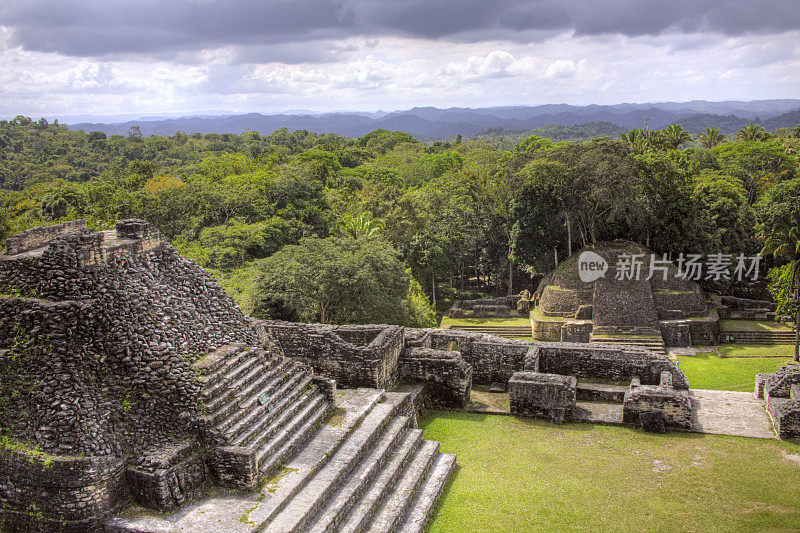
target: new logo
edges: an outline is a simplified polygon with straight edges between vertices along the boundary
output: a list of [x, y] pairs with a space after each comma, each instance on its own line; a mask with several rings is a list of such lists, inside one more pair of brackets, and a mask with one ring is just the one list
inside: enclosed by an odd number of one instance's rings
[[608, 269], [608, 263], [603, 257], [598, 254], [591, 251], [584, 251], [579, 255], [578, 262], [578, 270], [579, 276], [582, 282], [587, 283], [593, 282], [604, 276]]

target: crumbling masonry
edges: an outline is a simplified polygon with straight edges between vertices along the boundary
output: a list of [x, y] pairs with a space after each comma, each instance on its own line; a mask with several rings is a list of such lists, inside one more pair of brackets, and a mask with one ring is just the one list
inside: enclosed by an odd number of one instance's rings
[[[285, 478], [285, 489], [263, 490], [247, 524], [236, 520], [241, 510], [223, 528], [290, 530], [321, 523], [355, 524], [421, 530], [454, 465], [454, 456], [438, 452], [438, 445], [424, 441], [415, 426], [417, 400], [405, 394], [390, 396], [374, 388], [341, 397], [332, 379], [314, 375], [312, 367], [284, 355], [265, 329], [244, 315], [219, 285], [192, 261], [182, 257], [144, 220], [125, 220], [109, 231], [92, 232], [80, 221], [30, 230], [9, 239], [0, 259], [0, 531], [131, 531], [177, 529], [172, 516], [117, 519], [113, 515], [131, 502], [161, 512], [206, 502], [209, 485], [223, 485], [254, 492], [287, 462], [303, 460], [316, 467]], [[205, 525], [194, 523], [191, 530], [220, 529], [221, 518]], [[337, 409], [346, 423], [326, 426]]]

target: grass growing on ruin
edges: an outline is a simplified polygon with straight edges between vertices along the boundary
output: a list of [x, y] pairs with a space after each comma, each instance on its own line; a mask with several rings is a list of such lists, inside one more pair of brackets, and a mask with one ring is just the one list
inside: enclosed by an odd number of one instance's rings
[[742, 320], [734, 320], [726, 319], [719, 321], [719, 326], [721, 331], [775, 331], [794, 330], [790, 323], [770, 321]]
[[673, 531], [709, 531], [794, 530], [800, 522], [800, 496], [795, 487], [800, 476], [800, 447], [797, 443], [689, 433], [648, 434], [636, 429], [584, 424], [557, 425], [507, 416], [431, 411], [420, 422], [426, 439], [439, 441], [443, 452], [458, 454], [458, 468], [429, 528], [430, 533], [458, 531], [542, 531], [554, 530], [626, 531], [652, 530]]
[[550, 316], [544, 315], [540, 307], [536, 306], [531, 312], [531, 317], [535, 320], [541, 321], [560, 322], [564, 322], [567, 320], [563, 317], [559, 316]]
[[489, 318], [455, 318], [443, 317], [440, 326], [451, 325], [490, 326], [530, 326], [530, 321], [528, 317]]
[[701, 353], [696, 356], [686, 357], [679, 357], [679, 365], [687, 377], [691, 388], [739, 391], [753, 391], [755, 375], [762, 372], [774, 372], [791, 359], [793, 352], [793, 346], [789, 345], [750, 346], [746, 345], [721, 345], [709, 353]]

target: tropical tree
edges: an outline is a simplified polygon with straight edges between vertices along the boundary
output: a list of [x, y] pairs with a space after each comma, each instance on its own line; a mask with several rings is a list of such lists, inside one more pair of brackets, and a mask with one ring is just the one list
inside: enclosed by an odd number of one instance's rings
[[373, 236], [384, 227], [384, 222], [378, 218], [374, 218], [371, 212], [367, 211], [354, 217], [348, 214], [344, 216], [337, 230], [338, 235], [346, 237], [356, 238]]
[[661, 136], [663, 143], [667, 148], [674, 149], [678, 149], [681, 145], [691, 141], [692, 139], [691, 135], [678, 124], [672, 124], [661, 130]]
[[376, 238], [355, 239], [331, 237], [325, 239], [304, 238], [296, 245], [287, 245], [271, 256], [256, 263], [258, 273], [255, 284], [254, 316], [326, 323], [384, 323], [403, 324], [407, 318], [406, 299], [409, 288], [409, 277], [396, 251], [388, 244]]
[[635, 154], [642, 154], [647, 151], [649, 144], [649, 139], [646, 131], [638, 129], [632, 129], [627, 132], [620, 135], [620, 140], [627, 144]]
[[764, 128], [753, 123], [750, 123], [739, 130], [736, 135], [736, 140], [749, 141], [760, 141], [769, 140], [771, 136]]
[[[789, 289], [794, 295], [795, 302], [800, 302], [800, 177], [779, 184], [770, 190], [759, 203], [757, 211], [759, 220], [759, 233], [763, 236], [765, 244], [761, 254], [772, 254], [777, 261], [785, 261], [788, 265]], [[800, 361], [800, 306], [795, 311], [795, 338], [794, 361]]]
[[721, 134], [719, 128], [706, 127], [705, 131], [698, 134], [697, 136], [697, 140], [704, 148], [712, 148], [727, 141], [727, 138], [725, 134]]
[[[800, 300], [800, 216], [796, 216], [791, 226], [769, 236], [765, 244], [762, 254], [771, 254], [778, 260], [785, 259], [789, 261], [789, 269], [790, 291], [793, 291], [795, 301]], [[794, 360], [800, 362], [800, 310], [795, 310], [795, 337]]]

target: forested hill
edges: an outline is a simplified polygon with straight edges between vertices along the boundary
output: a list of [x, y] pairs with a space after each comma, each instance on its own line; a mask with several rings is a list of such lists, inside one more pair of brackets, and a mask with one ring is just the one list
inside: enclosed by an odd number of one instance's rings
[[[427, 327], [437, 324], [433, 306], [442, 312], [448, 299], [532, 288], [530, 273], [552, 271], [556, 257], [565, 258], [583, 245], [617, 239], [636, 240], [659, 253], [756, 254], [771, 234], [794, 227], [800, 219], [800, 126], [769, 132], [751, 123], [729, 138], [711, 127], [694, 137], [676, 123], [659, 130], [635, 130], [586, 141], [554, 141], [523, 133], [478, 140], [420, 142], [407, 133], [376, 130], [357, 138], [282, 128], [268, 133], [185, 133], [144, 137], [134, 128], [125, 135], [75, 131], [59, 125], [21, 116], [0, 123], [0, 239], [28, 228], [81, 218], [93, 229], [108, 229], [119, 219], [142, 218], [154, 224], [176, 248], [213, 272], [250, 315], [308, 322], [327, 320], [339, 323], [392, 323]], [[773, 269], [775, 298], [789, 306], [786, 270]], [[740, 295], [765, 297], [766, 283], [740, 287]], [[728, 280], [710, 280], [709, 290], [733, 290]], [[555, 136], [568, 136], [563, 126], [541, 130]]]
[[110, 135], [125, 135], [132, 126], [137, 126], [143, 135], [171, 135], [179, 131], [190, 133], [242, 133], [246, 131], [268, 132], [284, 127], [290, 130], [306, 130], [318, 133], [335, 133], [351, 137], [359, 137], [377, 129], [407, 132], [419, 140], [451, 139], [458, 135], [471, 137], [494, 130], [529, 131], [550, 126], [573, 126], [597, 123], [607, 123], [625, 130], [644, 127], [646, 120], [648, 127], [658, 129], [673, 123], [678, 123], [691, 132], [696, 133], [706, 126], [716, 127], [726, 134], [734, 133], [747, 124], [754, 121], [769, 130], [794, 125], [800, 108], [800, 100], [767, 100], [754, 102], [699, 102], [652, 104], [632, 104], [576, 106], [566, 105], [525, 106], [487, 108], [457, 108], [443, 109], [423, 107], [389, 113], [374, 113], [278, 114], [268, 115], [256, 113], [238, 115], [185, 117], [156, 120], [139, 120], [120, 123], [78, 123], [69, 125], [72, 130], [100, 131]]

